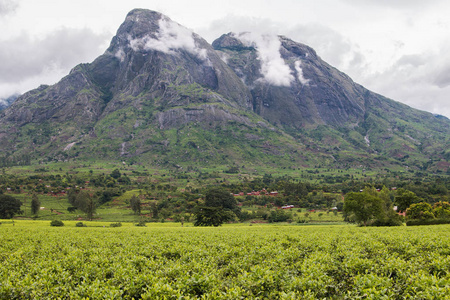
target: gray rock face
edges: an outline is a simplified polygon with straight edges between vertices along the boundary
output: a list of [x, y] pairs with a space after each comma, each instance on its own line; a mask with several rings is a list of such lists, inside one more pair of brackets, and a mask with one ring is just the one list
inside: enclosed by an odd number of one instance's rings
[[[93, 63], [93, 72], [97, 74], [98, 82], [103, 83], [105, 89], [110, 89], [115, 94], [128, 94], [136, 97], [144, 92], [154, 98], [161, 98], [161, 102], [173, 106], [188, 104], [183, 99], [173, 100], [178, 96], [174, 86], [198, 85], [221, 95], [235, 105], [246, 107], [250, 105], [250, 93], [236, 75], [230, 70], [213, 49], [204, 39], [159, 13], [151, 11], [137, 9], [130, 12], [121, 26], [105, 54]], [[110, 66], [110, 70], [101, 71], [105, 65]], [[104, 76], [104, 72], [110, 76]]]
[[[274, 123], [280, 124], [291, 127], [301, 128], [308, 125], [323, 124], [341, 126], [349, 122], [358, 122], [364, 115], [364, 94], [367, 90], [356, 84], [347, 76], [332, 67], [321, 60], [312, 48], [283, 37], [273, 37], [252, 46], [244, 44], [248, 40], [244, 33], [244, 38], [230, 32], [212, 43], [216, 50], [222, 52], [228, 57], [227, 63], [251, 90], [253, 107], [254, 111]], [[266, 51], [271, 51], [270, 56], [279, 56], [277, 63], [285, 67], [286, 72], [280, 76], [290, 77], [290, 83], [278, 84], [265, 80], [261, 71], [265, 62], [264, 57]], [[279, 48], [265, 49], [264, 43], [279, 43]]]

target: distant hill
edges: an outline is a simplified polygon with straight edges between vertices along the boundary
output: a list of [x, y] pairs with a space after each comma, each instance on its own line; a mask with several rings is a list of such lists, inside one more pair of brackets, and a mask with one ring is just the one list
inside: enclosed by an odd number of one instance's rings
[[372, 92], [352, 81], [350, 77], [324, 62], [313, 49], [282, 36], [260, 36], [249, 33], [230, 33], [223, 35], [210, 45], [204, 39], [160, 13], [148, 10], [136, 9], [129, 13], [105, 53], [89, 64], [78, 65], [56, 85], [42, 86], [21, 96], [9, 107], [0, 113], [0, 148], [4, 161], [15, 162], [26, 161], [83, 160], [111, 160], [171, 167], [234, 165], [238, 166], [265, 165], [277, 168], [296, 168], [320, 165], [338, 167], [366, 166], [373, 168], [407, 168], [436, 171], [448, 170], [450, 121], [444, 117], [417, 110]]
[[12, 104], [19, 96], [18, 94], [15, 94], [6, 98], [0, 98], [0, 111], [6, 108]]

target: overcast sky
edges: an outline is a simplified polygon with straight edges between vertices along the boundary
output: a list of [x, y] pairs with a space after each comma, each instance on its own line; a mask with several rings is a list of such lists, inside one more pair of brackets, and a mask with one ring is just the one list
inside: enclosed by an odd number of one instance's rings
[[0, 98], [16, 93], [22, 93], [43, 84], [53, 84], [69, 72], [71, 68], [80, 63], [90, 62], [105, 51], [111, 39], [129, 11], [134, 8], [146, 8], [162, 12], [175, 21], [193, 30], [211, 42], [223, 33], [248, 31], [280, 34], [313, 47], [324, 60], [351, 76], [353, 80], [376, 92], [416, 108], [450, 117], [450, 1], [441, 0], [229, 0], [220, 2], [208, 0], [130, 0], [124, 1], [72, 0], [0, 0]]

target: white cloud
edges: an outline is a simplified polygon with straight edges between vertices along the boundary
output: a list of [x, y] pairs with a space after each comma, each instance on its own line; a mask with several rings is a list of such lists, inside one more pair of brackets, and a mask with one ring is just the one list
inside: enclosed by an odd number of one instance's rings
[[15, 93], [23, 93], [42, 84], [53, 84], [69, 73], [70, 69], [82, 62], [90, 62], [103, 52], [106, 47], [105, 40], [108, 36], [104, 34], [96, 34], [88, 29], [77, 29], [61, 28], [49, 34], [38, 38], [33, 38], [25, 33], [12, 38], [0, 41], [0, 97], [7, 97]]
[[7, 83], [16, 83], [25, 80], [34, 76], [39, 76], [49, 69], [61, 69], [68, 73], [69, 70], [81, 62], [90, 62], [105, 50], [105, 36], [95, 34], [87, 29], [74, 29], [62, 28], [46, 36], [35, 39], [26, 34], [23, 34], [14, 38], [0, 41], [0, 82]]
[[384, 8], [389, 7], [387, 8], [402, 9], [418, 9], [416, 8], [422, 9], [425, 5], [425, 7], [434, 5], [437, 3], [443, 2], [445, 0], [429, 0], [425, 1], [421, 0], [394, 0], [396, 1], [388, 0], [344, 0], [342, 1], [347, 2], [352, 5], [361, 6], [379, 6]]
[[13, 0], [0, 0], [0, 16], [3, 15], [7, 15], [14, 12], [17, 8], [18, 6], [18, 2]]
[[295, 64], [295, 68], [297, 73], [297, 77], [299, 81], [300, 81], [302, 85], [308, 85], [310, 81], [310, 80], [305, 78], [303, 74], [303, 71], [301, 67], [301, 61], [296, 61]]
[[388, 68], [381, 72], [373, 72], [360, 78], [360, 83], [372, 90], [383, 95], [411, 106], [415, 108], [446, 116], [450, 116], [449, 96], [450, 94], [450, 56], [450, 39], [446, 44], [438, 46], [436, 51], [427, 51], [422, 53], [403, 55], [398, 59]]
[[49, 66], [40, 71], [38, 74], [27, 76], [25, 76], [19, 80], [12, 82], [5, 83], [0, 81], [0, 98], [7, 98], [12, 95], [17, 94], [22, 94], [32, 89], [36, 88], [42, 84], [53, 84], [59, 81], [62, 77], [67, 76], [68, 70], [63, 70], [58, 67], [49, 65]]
[[135, 51], [140, 49], [149, 50], [154, 50], [169, 54], [175, 54], [177, 50], [181, 49], [195, 55], [203, 60], [207, 60], [207, 50], [197, 46], [192, 31], [167, 18], [163, 17], [159, 20], [159, 29], [155, 39], [148, 35], [141, 39], [130, 39], [130, 47]]
[[252, 33], [242, 33], [237, 36], [240, 40], [248, 45], [256, 48], [258, 53], [258, 57], [261, 62], [261, 71], [263, 76], [263, 80], [273, 85], [280, 86], [289, 86], [294, 79], [291, 69], [285, 62], [280, 53], [281, 43], [277, 35], [263, 35]]
[[125, 58], [125, 53], [123, 49], [121, 48], [115, 53], [115, 57], [119, 59], [121, 63], [122, 62], [123, 62]]

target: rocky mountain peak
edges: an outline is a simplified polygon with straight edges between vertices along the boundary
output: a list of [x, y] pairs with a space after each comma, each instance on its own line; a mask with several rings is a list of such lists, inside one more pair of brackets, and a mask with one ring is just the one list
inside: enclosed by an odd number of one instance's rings
[[169, 54], [174, 54], [180, 51], [184, 51], [189, 53], [204, 61], [208, 61], [208, 44], [200, 37], [185, 27], [173, 21], [168, 17], [158, 12], [142, 9], [135, 9], [130, 12], [123, 23], [119, 28], [116, 35], [112, 41], [108, 51], [113, 54], [122, 61], [126, 53], [130, 50], [137, 52], [146, 53], [154, 51]]
[[231, 32], [227, 34], [224, 34], [213, 42], [212, 45], [215, 50], [222, 50], [226, 49], [235, 51], [250, 50], [255, 50], [254, 46], [247, 45], [240, 39], [239, 39], [238, 35], [232, 32]]
[[142, 38], [148, 35], [154, 35], [159, 29], [159, 21], [163, 16], [161, 13], [149, 10], [141, 9], [134, 9], [128, 13], [124, 21], [119, 28], [116, 35], [113, 39], [110, 48], [107, 50], [116, 50], [116, 47], [128, 45], [130, 39]]
[[[123, 155], [133, 159], [144, 154], [149, 159], [180, 162], [195, 159], [206, 163], [210, 160], [233, 163], [259, 160], [274, 163], [284, 156], [286, 165], [322, 160], [318, 156], [328, 157], [333, 161], [349, 162], [346, 157], [339, 160], [341, 148], [365, 157], [369, 151], [400, 157], [409, 157], [405, 149], [420, 156], [426, 145], [430, 145], [428, 155], [442, 152], [439, 142], [442, 136], [448, 135], [449, 121], [410, 109], [374, 93], [355, 83], [346, 75], [323, 61], [312, 48], [283, 36], [245, 32], [224, 34], [210, 45], [203, 38], [158, 12], [137, 8], [128, 14], [106, 52], [91, 63], [78, 65], [56, 85], [42, 86], [19, 97], [12, 105], [0, 112], [0, 153], [13, 157], [19, 154], [46, 155], [50, 159], [66, 157], [93, 157], [116, 158]], [[309, 158], [297, 153], [305, 153], [305, 144], [316, 152]], [[428, 140], [436, 134], [436, 142]], [[416, 127], [408, 131], [406, 125]], [[425, 130], [424, 121], [430, 129]]]

